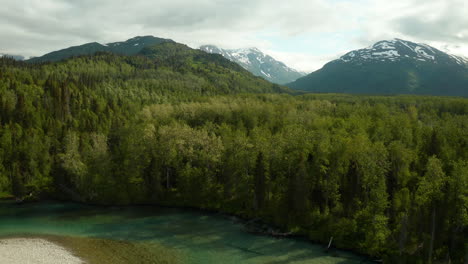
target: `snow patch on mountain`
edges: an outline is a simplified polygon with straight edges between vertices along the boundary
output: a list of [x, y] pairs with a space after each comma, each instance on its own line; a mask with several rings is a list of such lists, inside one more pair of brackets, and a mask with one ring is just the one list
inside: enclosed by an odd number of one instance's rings
[[[418, 46], [414, 48], [414, 50], [418, 55], [426, 58], [431, 60], [435, 60], [435, 56], [431, 55], [428, 54], [422, 47]], [[433, 54], [436, 52], [432, 51], [432, 55]]]
[[251, 64], [251, 62], [248, 55], [250, 54], [250, 52], [246, 50], [236, 50], [235, 52], [231, 53], [231, 55], [234, 59], [235, 60], [239, 61], [240, 63], [247, 64]]
[[450, 55], [452, 59], [456, 61], [459, 65], [463, 65], [468, 67], [468, 58], [463, 57], [454, 55]]
[[401, 55], [395, 50], [388, 50], [386, 51], [373, 52], [372, 55], [374, 56], [379, 56], [385, 58], [398, 57]]
[[412, 50], [412, 47], [408, 45], [405, 41], [401, 41], [400, 44], [401, 44], [411, 50]]
[[386, 40], [380, 41], [366, 48], [352, 51], [344, 55], [337, 60], [347, 63], [354, 63], [361, 64], [365, 62], [370, 62], [374, 61], [383, 62], [395, 62], [403, 60], [411, 60], [424, 62], [441, 63], [441, 62], [448, 63], [456, 63], [460, 65], [468, 66], [468, 59], [444, 53], [426, 44], [415, 43], [399, 39], [393, 39], [391, 40]]
[[395, 49], [395, 47], [391, 44], [395, 43], [392, 41], [388, 41], [390, 42], [381, 42], [374, 45], [373, 44], [373, 49]]
[[266, 76], [271, 78], [271, 75], [267, 73], [266, 73], [262, 70], [261, 69], [261, 73]]
[[226, 58], [238, 64], [255, 75], [262, 77], [272, 82], [282, 84], [294, 81], [298, 78], [304, 76], [305, 74], [288, 67], [283, 63], [276, 60], [270, 56], [264, 53], [257, 48], [251, 47], [253, 48], [231, 49], [222, 49], [212, 45], [206, 45], [199, 48], [206, 52], [220, 54]]

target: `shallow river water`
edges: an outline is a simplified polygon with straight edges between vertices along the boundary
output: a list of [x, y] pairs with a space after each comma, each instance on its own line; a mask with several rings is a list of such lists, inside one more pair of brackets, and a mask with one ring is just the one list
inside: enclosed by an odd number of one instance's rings
[[251, 234], [245, 231], [244, 225], [232, 217], [189, 210], [155, 207], [100, 207], [69, 203], [48, 202], [18, 205], [10, 203], [0, 203], [0, 236], [41, 235], [51, 235], [91, 237], [159, 244], [172, 248], [184, 255], [183, 262], [191, 264], [196, 263], [204, 264], [219, 263], [231, 264], [248, 263], [256, 264], [265, 263], [275, 264], [298, 263], [318, 263], [328, 264], [337, 263], [344, 264], [361, 263], [363, 258], [344, 251], [335, 252], [333, 256], [324, 252], [322, 245], [316, 245], [299, 239], [287, 238], [280, 239], [271, 237]]

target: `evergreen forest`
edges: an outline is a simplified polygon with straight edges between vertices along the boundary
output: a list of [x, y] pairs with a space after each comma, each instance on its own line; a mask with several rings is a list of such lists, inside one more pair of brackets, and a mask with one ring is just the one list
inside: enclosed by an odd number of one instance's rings
[[256, 219], [325, 245], [332, 236], [334, 246], [382, 259], [388, 263], [463, 263], [468, 251], [468, 99], [453, 97], [411, 96], [358, 96], [339, 94], [297, 94], [285, 87], [270, 83], [250, 73], [219, 55], [207, 54], [176, 43], [165, 43], [143, 49], [137, 57], [103, 53], [74, 57], [59, 62], [35, 64], [0, 57], [0, 196], [10, 196], [23, 200], [60, 199], [86, 203], [111, 205], [150, 204], [199, 208]]

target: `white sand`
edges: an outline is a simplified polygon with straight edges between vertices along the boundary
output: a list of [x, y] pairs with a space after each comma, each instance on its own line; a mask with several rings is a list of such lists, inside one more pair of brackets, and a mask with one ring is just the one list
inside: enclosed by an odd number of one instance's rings
[[0, 263], [17, 264], [82, 264], [84, 262], [64, 248], [60, 246], [43, 239], [27, 238], [10, 238], [6, 239], [0, 239]]

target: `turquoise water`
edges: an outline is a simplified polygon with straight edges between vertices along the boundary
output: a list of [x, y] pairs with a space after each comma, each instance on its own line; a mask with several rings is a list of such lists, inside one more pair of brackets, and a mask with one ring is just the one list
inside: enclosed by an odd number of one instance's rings
[[344, 264], [359, 263], [363, 258], [344, 252], [338, 252], [333, 256], [324, 253], [322, 246], [312, 244], [298, 239], [286, 238], [279, 239], [266, 236], [255, 235], [245, 232], [243, 225], [234, 218], [190, 210], [174, 209], [155, 207], [99, 207], [68, 203], [43, 203], [19, 205], [8, 203], [0, 203], [0, 236], [22, 235], [29, 234], [44, 235], [42, 234], [105, 238], [129, 241], [136, 241], [149, 244], [160, 244], [175, 249], [183, 254], [185, 263], [198, 263], [202, 264], [217, 263], [233, 264], [246, 263], [258, 264], [263, 263], [275, 264], [298, 263], [321, 263], [325, 264], [338, 263]]

